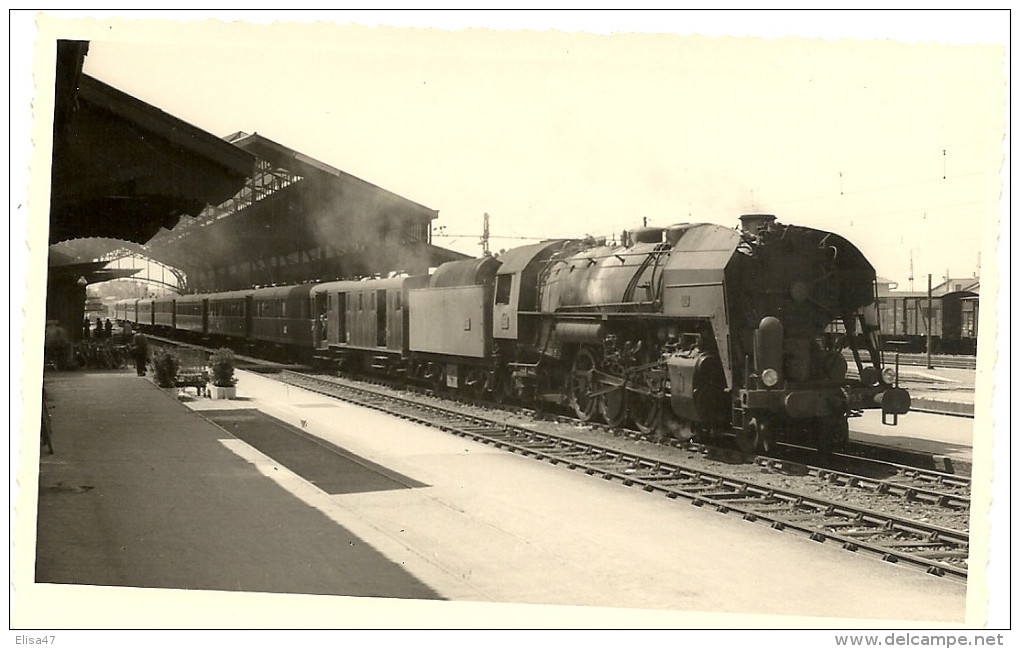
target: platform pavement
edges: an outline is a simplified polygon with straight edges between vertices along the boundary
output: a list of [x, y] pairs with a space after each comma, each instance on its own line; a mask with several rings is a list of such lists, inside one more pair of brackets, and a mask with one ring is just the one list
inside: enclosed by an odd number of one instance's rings
[[958, 391], [943, 391], [936, 393], [920, 393], [911, 395], [911, 407], [913, 411], [975, 418], [974, 391], [956, 390]]
[[914, 411], [898, 417], [896, 425], [883, 424], [881, 412], [875, 411], [865, 411], [862, 416], [850, 420], [850, 441], [885, 447], [931, 456], [930, 468], [960, 475], [971, 475], [973, 463], [974, 418]]
[[[268, 377], [242, 372], [238, 388], [249, 404], [325, 441], [431, 485], [428, 489], [342, 496], [331, 505], [346, 504], [361, 522], [369, 538], [399, 537], [412, 553], [464, 577], [439, 589], [456, 601], [480, 595], [495, 601], [573, 603], [643, 607], [684, 606], [700, 610], [821, 615], [896, 615], [911, 609], [916, 614], [942, 616], [951, 606], [950, 584], [942, 579], [915, 584], [905, 572], [885, 573], [876, 562], [858, 561], [835, 547], [773, 534], [767, 527], [747, 529], [742, 521], [652, 495], [637, 497], [625, 487], [506, 452], [290, 386], [286, 388]], [[196, 398], [187, 404], [198, 410], [223, 409], [228, 405]], [[781, 574], [770, 573], [766, 581], [757, 579], [773, 565], [786, 566]], [[881, 583], [879, 589], [862, 596], [874, 579]], [[736, 557], [730, 548], [742, 548]], [[814, 584], [805, 591], [800, 584]]]
[[315, 509], [302, 504], [220, 443], [224, 431], [180, 404], [175, 395], [128, 371], [47, 372], [44, 381], [52, 423], [54, 454], [41, 453], [39, 471], [36, 582], [48, 583], [364, 596], [385, 596], [397, 593], [422, 599], [439, 598], [435, 591], [387, 559]]
[[913, 411], [969, 417], [974, 418], [976, 370], [950, 368], [936, 368], [930, 369], [914, 366], [901, 366], [899, 372], [899, 385], [911, 393], [911, 407]]
[[975, 413], [975, 370], [948, 368], [929, 369], [920, 367], [900, 367], [900, 385], [911, 393], [911, 412], [899, 419], [899, 424], [893, 427], [881, 425], [881, 415], [870, 411], [860, 420], [851, 423], [852, 437], [855, 430], [858, 441], [903, 448], [933, 455], [933, 468], [948, 472], [968, 475], [972, 474]]
[[[275, 465], [186, 408], [173, 396], [129, 372], [85, 372], [46, 375], [55, 432], [55, 455], [40, 458], [37, 582], [237, 591], [337, 593], [429, 598], [447, 596], [458, 601], [577, 602], [600, 605], [629, 600], [654, 609], [664, 596], [687, 606], [774, 613], [886, 618], [961, 620], [962, 590], [949, 582], [910, 572], [899, 573], [828, 546], [746, 527], [746, 523], [648, 496], [635, 498], [626, 489], [415, 426], [412, 443], [396, 435], [406, 422], [379, 425], [385, 416], [352, 406], [339, 410], [311, 407], [314, 395], [284, 397], [279, 385], [251, 373], [242, 373], [242, 400], [229, 402], [189, 399], [195, 408], [230, 409], [256, 407], [309, 426], [337, 430], [364, 456], [430, 482], [432, 489], [329, 498]], [[731, 545], [790, 567], [780, 579], [774, 575], [751, 591], [740, 586], [751, 564], [714, 557]], [[664, 539], [646, 548], [634, 545], [633, 524], [656, 521], [642, 536], [684, 538], [685, 547], [699, 547], [698, 556], [662, 551]], [[626, 559], [622, 573], [591, 572], [593, 559], [601, 551]], [[557, 493], [567, 483], [575, 490], [566, 510], [539, 494]], [[446, 473], [455, 466], [467, 472], [482, 489], [465, 493], [463, 480]], [[881, 597], [846, 597], [847, 592], [870, 592], [868, 583], [881, 583]], [[805, 578], [819, 587], [804, 593], [793, 585]], [[272, 618], [260, 618], [254, 627], [274, 626]], [[603, 518], [632, 521], [630, 525], [609, 525]], [[596, 613], [594, 618], [611, 625], [612, 615]], [[507, 545], [501, 555], [490, 542]], [[739, 618], [715, 624], [739, 625]], [[517, 626], [506, 618], [496, 626]]]

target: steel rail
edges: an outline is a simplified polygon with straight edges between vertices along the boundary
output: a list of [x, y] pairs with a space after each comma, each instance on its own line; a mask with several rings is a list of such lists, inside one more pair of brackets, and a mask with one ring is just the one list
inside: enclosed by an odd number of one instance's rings
[[[969, 489], [971, 480], [952, 475], [908, 467], [903, 467], [892, 478], [875, 478], [833, 469], [781, 459], [760, 456], [753, 459], [756, 464], [769, 468], [786, 469], [793, 465], [800, 467], [802, 475], [810, 475], [833, 485], [857, 488], [880, 495], [898, 496], [909, 501], [919, 501], [930, 504], [957, 509], [968, 509], [970, 505]], [[901, 477], [915, 482], [944, 483], [956, 488], [966, 490], [968, 494], [948, 492], [917, 485], [894, 481], [894, 477]], [[883, 466], [899, 466], [886, 462], [879, 462]], [[855, 461], [860, 461], [856, 456], [848, 456]]]
[[510, 424], [353, 386], [324, 378], [284, 370], [279, 377], [282, 381], [339, 399], [385, 412], [513, 452], [559, 464], [629, 486], [639, 486], [646, 492], [660, 492], [672, 499], [683, 498], [698, 506], [711, 506], [723, 513], [736, 512], [747, 520], [769, 523], [774, 529], [797, 531], [820, 543], [831, 539], [847, 550], [870, 552], [889, 562], [901, 562], [924, 570], [930, 574], [966, 580], [967, 568], [955, 561], [968, 556], [969, 538], [967, 531], [954, 530], [880, 512], [830, 501], [814, 495], [755, 483], [751, 481], [632, 454], [589, 443], [518, 427]]

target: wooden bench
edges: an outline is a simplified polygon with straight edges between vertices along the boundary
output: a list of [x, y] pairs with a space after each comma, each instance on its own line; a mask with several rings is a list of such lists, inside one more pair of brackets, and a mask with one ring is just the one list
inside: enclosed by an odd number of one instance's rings
[[189, 387], [196, 388], [196, 396], [208, 396], [208, 372], [185, 372], [183, 371], [178, 374], [176, 381], [176, 387], [185, 389]]

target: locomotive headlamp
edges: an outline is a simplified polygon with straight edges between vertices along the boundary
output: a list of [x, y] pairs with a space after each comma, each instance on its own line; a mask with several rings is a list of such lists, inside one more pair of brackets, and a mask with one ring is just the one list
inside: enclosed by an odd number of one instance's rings
[[893, 385], [896, 379], [896, 372], [893, 368], [889, 367], [885, 367], [882, 371], [881, 375], [883, 382], [889, 385]]
[[773, 369], [769, 368], [764, 370], [761, 374], [761, 380], [767, 387], [771, 387], [775, 386], [778, 382], [779, 377], [777, 371]]

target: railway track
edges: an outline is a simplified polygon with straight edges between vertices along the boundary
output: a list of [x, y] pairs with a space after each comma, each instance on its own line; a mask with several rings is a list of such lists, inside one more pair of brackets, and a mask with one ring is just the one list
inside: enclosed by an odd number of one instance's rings
[[[800, 463], [792, 463], [796, 468], [791, 471], [791, 461], [768, 457], [758, 457], [753, 460], [755, 464], [811, 477], [826, 483], [848, 488], [860, 489], [871, 493], [963, 511], [969, 511], [971, 482], [968, 478], [910, 467], [892, 465], [882, 462], [879, 466], [883, 468], [894, 467], [895, 473], [889, 477], [873, 477], [856, 472], [852, 472]], [[853, 456], [848, 456], [852, 463], [857, 464], [860, 458]]]
[[[974, 356], [965, 356], [933, 355], [932, 360], [932, 368], [956, 369], [976, 370], [977, 358]], [[919, 366], [924, 367], [928, 365], [927, 354], [906, 353], [899, 353], [899, 365]], [[885, 352], [886, 363], [894, 363], [895, 353]]]
[[[637, 431], [612, 427], [592, 421], [584, 423], [568, 415], [558, 415], [517, 407], [514, 411], [528, 420], [547, 419], [574, 427], [585, 426], [607, 438], [624, 436], [629, 439], [692, 452], [702, 456], [713, 457], [728, 463], [752, 463], [791, 474], [814, 477], [825, 483], [850, 487], [904, 500], [931, 503], [960, 510], [969, 509], [971, 481], [969, 477], [917, 466], [924, 454], [859, 444], [863, 453], [835, 453], [826, 458], [819, 456], [816, 449], [780, 444], [780, 455], [752, 457], [738, 450], [692, 441], [684, 443], [673, 439], [654, 442]], [[365, 381], [361, 378], [347, 379], [298, 372], [303, 376], [316, 377], [355, 389], [364, 389], [373, 394], [379, 394], [373, 389], [359, 386], [372, 386], [402, 394], [430, 395], [431, 391], [425, 388], [410, 388], [406, 385], [395, 386], [387, 381]], [[488, 402], [473, 402], [453, 397], [453, 402], [468, 407], [479, 407], [486, 411], [505, 406]], [[905, 464], [884, 458], [890, 454], [917, 459], [916, 464]], [[810, 461], [827, 461], [825, 466], [813, 466]], [[439, 395], [444, 401], [452, 398], [448, 395]]]
[[[237, 353], [238, 368], [263, 373], [287, 370], [296, 371], [311, 371], [311, 367], [264, 360], [259, 358]], [[214, 350], [199, 344], [184, 342], [170, 338], [149, 334], [150, 340], [156, 344], [174, 347], [182, 347], [212, 353]], [[394, 382], [384, 378], [359, 377], [360, 382], [388, 387], [395, 389], [427, 392], [427, 388], [402, 383], [398, 388]], [[854, 446], [863, 447], [861, 453], [855, 456], [861, 459], [869, 457], [877, 460], [890, 454], [890, 450], [857, 444]], [[557, 420], [579, 423], [576, 418], [557, 414]], [[533, 409], [515, 408], [536, 417], [540, 414]], [[904, 456], [910, 456], [909, 452], [897, 451], [902, 463]], [[634, 436], [640, 438], [641, 434], [636, 431], [627, 431]], [[586, 424], [598, 427], [603, 425], [593, 421]], [[926, 457], [916, 457], [918, 463], [925, 461]], [[486, 404], [495, 407], [506, 407], [499, 404]], [[893, 460], [887, 460], [885, 464], [893, 464]], [[616, 430], [611, 427], [606, 427], [607, 430]]]
[[[834, 454], [830, 461], [843, 464], [854, 463], [858, 469], [897, 475], [902, 479], [906, 476], [920, 484], [936, 482], [954, 485], [969, 491], [970, 478], [935, 469], [928, 469], [933, 463], [931, 455], [903, 449], [852, 442], [844, 453]], [[345, 379], [361, 385], [369, 385], [402, 393], [432, 394], [444, 399], [488, 409], [499, 409], [519, 414], [529, 419], [545, 419], [576, 426], [585, 426], [609, 435], [624, 435], [635, 440], [655, 442], [652, 438], [634, 429], [613, 426], [593, 420], [582, 422], [572, 414], [564, 414], [549, 410], [497, 402], [485, 399], [476, 399], [446, 392], [437, 394], [431, 387], [399, 382], [382, 376], [342, 375]], [[786, 451], [787, 459], [791, 459], [791, 454], [802, 458], [819, 459], [817, 449], [780, 443], [779, 447]], [[656, 442], [665, 445], [685, 447], [703, 452], [721, 450], [713, 446], [694, 442], [681, 443], [670, 437]], [[740, 456], [740, 461], [748, 460], [745, 454], [734, 450], [735, 456]], [[303, 372], [304, 368], [290, 367], [294, 371]], [[808, 460], [795, 460], [802, 463]]]
[[[932, 369], [957, 369], [976, 370], [977, 356], [949, 355], [932, 355]], [[898, 353], [900, 366], [926, 367], [928, 363], [927, 355], [923, 353]], [[887, 351], [883, 353], [884, 362], [891, 367], [896, 361], [897, 352]], [[853, 356], [848, 353], [844, 353], [844, 357], [848, 362], [851, 368], [851, 372], [855, 374]]]
[[[962, 513], [964, 521], [969, 505], [969, 482], [954, 476], [904, 467], [897, 480], [873, 478], [771, 458], [758, 460], [756, 469], [795, 484], [791, 487], [733, 471], [706, 468], [705, 462], [668, 460], [645, 453], [637, 453], [509, 423], [506, 416], [495, 418], [354, 385], [331, 377], [310, 375], [285, 370], [277, 376], [283, 382], [384, 412], [510, 451], [662, 495], [769, 525], [774, 529], [799, 533], [819, 542], [835, 542], [846, 550], [874, 555], [887, 562], [904, 564], [940, 576], [966, 581], [969, 537], [964, 524], [949, 527], [929, 522], [939, 511], [950, 510]], [[851, 503], [839, 497], [852, 490], [867, 492], [877, 502], [910, 501], [913, 515], [909, 517]], [[695, 459], [703, 451], [689, 451]], [[949, 490], [942, 487], [948, 481], [953, 482]]]

